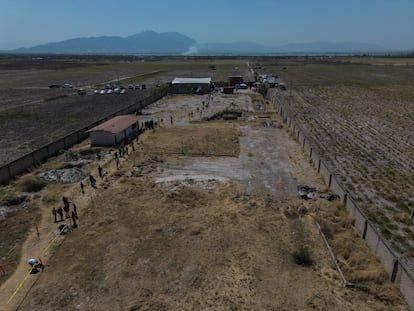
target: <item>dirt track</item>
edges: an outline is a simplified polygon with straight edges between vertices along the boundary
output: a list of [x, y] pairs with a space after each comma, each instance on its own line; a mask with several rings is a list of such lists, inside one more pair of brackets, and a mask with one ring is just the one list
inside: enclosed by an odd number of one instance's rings
[[[245, 119], [234, 122], [188, 120], [188, 109], [200, 108], [200, 97], [171, 98], [155, 105], [154, 115], [174, 116], [175, 122], [153, 132], [146, 132], [141, 138], [137, 150], [121, 161], [122, 167], [118, 172], [110, 155], [101, 160], [101, 164], [108, 173], [108, 189], [101, 188], [105, 181], [100, 181], [97, 191], [88, 188], [85, 196], [81, 196], [78, 185], [48, 185], [32, 203], [38, 205], [43, 214], [40, 241], [33, 232], [22, 250], [22, 260], [17, 270], [1, 288], [0, 297], [5, 310], [14, 310], [20, 305], [19, 310], [391, 310], [408, 310], [395, 288], [386, 282], [371, 293], [343, 288], [313, 223], [313, 212], [320, 208], [332, 206], [322, 198], [306, 203], [297, 198], [295, 188], [298, 183], [324, 187], [302, 154], [300, 146], [291, 140], [285, 128], [278, 128], [281, 122], [268, 105], [265, 111], [254, 111], [249, 95], [238, 95], [229, 99], [237, 105], [248, 105], [250, 112], [245, 114]], [[45, 272], [29, 276], [10, 304], [4, 305], [27, 272], [26, 258], [38, 255], [54, 235], [55, 225], [50, 214], [50, 201], [57, 205], [62, 194], [76, 202], [80, 211], [80, 226], [51, 248], [44, 257], [47, 266]], [[295, 265], [292, 254], [302, 242], [311, 246], [314, 265], [307, 268]], [[200, 153], [217, 153], [209, 156], [191, 156], [191, 149], [217, 130], [217, 139], [224, 142], [222, 146], [205, 144]], [[217, 96], [206, 114], [225, 108], [229, 100], [227, 96]], [[226, 134], [231, 141], [239, 131], [240, 154], [236, 157], [219, 156], [237, 151], [235, 146], [226, 142]], [[189, 135], [183, 138], [170, 135], [180, 125]], [[86, 142], [71, 150], [77, 152], [90, 148]], [[163, 150], [160, 143], [165, 136], [169, 142], [169, 149]], [[301, 217], [297, 210], [305, 206], [310, 213]], [[96, 173], [97, 161], [87, 168]], [[189, 105], [177, 108], [177, 101]], [[189, 143], [183, 148], [182, 138]]]

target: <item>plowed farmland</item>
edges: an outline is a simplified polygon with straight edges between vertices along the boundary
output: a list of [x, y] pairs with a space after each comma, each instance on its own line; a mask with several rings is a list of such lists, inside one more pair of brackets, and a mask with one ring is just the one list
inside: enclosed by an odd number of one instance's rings
[[376, 224], [383, 235], [403, 257], [414, 259], [414, 229], [412, 215], [414, 208], [414, 69], [410, 63], [411, 59], [394, 60], [389, 59], [384, 63], [377, 59], [373, 59], [371, 64], [367, 58], [363, 64], [347, 63], [336, 63], [318, 64], [307, 62], [278, 66], [280, 77], [289, 86], [287, 91], [274, 90], [273, 95], [277, 102], [281, 104], [290, 117], [297, 121], [308, 139], [312, 141], [328, 164], [371, 220]]

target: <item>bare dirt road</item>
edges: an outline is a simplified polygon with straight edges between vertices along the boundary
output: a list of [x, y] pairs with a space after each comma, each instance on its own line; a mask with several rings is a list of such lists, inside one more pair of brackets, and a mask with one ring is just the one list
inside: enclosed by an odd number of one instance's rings
[[[180, 96], [165, 98], [142, 112], [164, 121], [161, 127], [144, 133], [127, 156], [121, 159], [121, 169], [116, 169], [114, 157], [109, 153], [83, 166], [95, 175], [98, 162], [108, 173], [107, 177], [98, 181], [98, 190], [87, 187], [85, 196], [80, 193], [78, 184], [50, 184], [30, 201], [42, 211], [41, 236], [37, 239], [35, 230], [23, 245], [20, 265], [0, 288], [0, 305], [3, 310], [295, 310], [409, 310], [395, 286], [386, 281], [383, 268], [359, 239], [336, 202], [329, 202], [319, 195], [312, 200], [301, 201], [295, 188], [299, 184], [313, 185], [323, 191], [324, 186], [269, 104], [250, 94], [224, 95], [216, 94], [206, 111], [202, 109], [202, 101], [209, 101], [206, 97]], [[314, 223], [317, 216], [323, 216], [327, 223], [332, 216], [338, 225], [343, 222], [345, 226], [340, 232], [354, 247], [370, 266], [357, 263], [352, 248], [340, 260], [345, 263], [348, 258], [355, 260], [348, 267], [355, 280], [364, 285], [364, 291], [343, 287]], [[80, 226], [48, 247], [56, 236], [56, 226], [50, 213], [51, 206], [59, 204], [62, 194], [78, 204]], [[228, 108], [244, 111], [242, 119], [232, 121], [202, 120]], [[26, 259], [42, 254], [47, 267], [43, 272], [25, 277], [28, 269]], [[307, 267], [296, 264], [293, 254], [304, 246], [309, 251], [313, 264]], [[91, 147], [85, 142], [71, 149], [72, 154], [83, 154]], [[48, 167], [62, 166], [62, 157], [47, 163]], [[40, 167], [34, 174], [44, 171], [46, 167]]]

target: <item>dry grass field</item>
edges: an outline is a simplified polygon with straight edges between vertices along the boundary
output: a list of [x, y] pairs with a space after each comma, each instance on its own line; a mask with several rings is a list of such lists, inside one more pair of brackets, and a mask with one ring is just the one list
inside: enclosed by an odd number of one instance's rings
[[[167, 96], [143, 110], [144, 114], [164, 119], [162, 126], [141, 135], [117, 170], [112, 148], [91, 148], [88, 139], [0, 188], [0, 264], [7, 272], [0, 276], [0, 310], [350, 310], [409, 310], [395, 284], [390, 283], [384, 268], [355, 230], [343, 206], [337, 201], [330, 202], [326, 198], [328, 191], [271, 105], [256, 93], [241, 91], [234, 95], [216, 94], [208, 109], [199, 115], [195, 112], [208, 97], [202, 96]], [[366, 171], [387, 176], [382, 170], [381, 157], [374, 152], [387, 144], [395, 144], [388, 152], [396, 165], [405, 158], [406, 170], [390, 170], [395, 179], [384, 179], [389, 183], [397, 183], [403, 174], [412, 176], [412, 163], [406, 153], [412, 154], [412, 130], [409, 126], [412, 88], [405, 80], [411, 78], [411, 67], [377, 65], [316, 63], [298, 59], [267, 60], [264, 71], [277, 74], [288, 85], [288, 90], [277, 94], [328, 157], [335, 154], [330, 164], [337, 165], [337, 158], [349, 166], [334, 166], [347, 186], [354, 186], [353, 194], [369, 210], [376, 210], [392, 234], [410, 233], [408, 222], [395, 222], [399, 229], [392, 230], [397, 202], [388, 201], [367, 182], [375, 175], [357, 173], [366, 159], [372, 159]], [[22, 144], [27, 150], [89, 122], [94, 118], [137, 99], [143, 90], [122, 97], [93, 95], [77, 96], [72, 91], [43, 89], [45, 83], [66, 82], [66, 72], [83, 79], [82, 86], [100, 86], [119, 77], [125, 78], [125, 84], [146, 82], [151, 86], [175, 76], [209, 73], [208, 65], [217, 65], [216, 78], [222, 80], [233, 67], [244, 68], [258, 60], [167, 60], [150, 60], [81, 62], [81, 66], [59, 60], [43, 68], [3, 62], [0, 67], [14, 72], [16, 81], [26, 81], [21, 94], [3, 75], [0, 81], [0, 91], [9, 94], [0, 105], [0, 119], [7, 123], [11, 134], [21, 131], [14, 141], [1, 141], [15, 150]], [[78, 205], [79, 227], [61, 237], [51, 214], [51, 208], [61, 206], [62, 196], [67, 196]], [[39, 180], [39, 174], [51, 170], [78, 170], [96, 176], [99, 163], [108, 174], [98, 181], [98, 189], [92, 189], [84, 177], [68, 183], [47, 182]], [[348, 282], [356, 283], [356, 288], [344, 287], [314, 221], [319, 222]], [[373, 86], [381, 76], [395, 71], [395, 80], [390, 85], [389, 98], [401, 94], [393, 103], [375, 105], [380, 99], [385, 101], [387, 91]], [[242, 119], [230, 121], [204, 119], [229, 108], [243, 112]], [[42, 273], [28, 275], [27, 258], [41, 257], [47, 267]], [[296, 185], [310, 185], [319, 189], [313, 200], [304, 201], [298, 197]], [[380, 107], [386, 107], [394, 117], [403, 111], [400, 105], [408, 107], [400, 123], [389, 121]], [[406, 207], [401, 207], [401, 217], [406, 217], [413, 200], [409, 192], [401, 191]], [[386, 143], [374, 136], [380, 121]], [[38, 77], [32, 81], [16, 70], [29, 71]], [[342, 144], [337, 147], [333, 136], [343, 131]], [[389, 189], [413, 189], [409, 181]], [[35, 118], [41, 118], [43, 132], [37, 132]], [[82, 195], [79, 184], [82, 178], [86, 186], [86, 193]], [[399, 123], [401, 134], [394, 139], [395, 125]], [[354, 104], [364, 97], [370, 105]], [[355, 108], [342, 108], [349, 101]], [[365, 131], [347, 128], [359, 125]], [[168, 123], [170, 115], [174, 117], [174, 124]], [[348, 143], [355, 135], [355, 145]], [[412, 246], [399, 243], [400, 248]]]
[[[340, 202], [330, 202], [325, 199], [326, 189], [287, 130], [279, 127], [282, 121], [270, 104], [263, 101], [257, 107], [258, 96], [246, 94], [231, 95], [216, 95], [206, 115], [225, 109], [231, 99], [234, 108], [246, 111], [245, 117], [235, 122], [191, 120], [177, 106], [178, 101], [193, 111], [200, 106], [200, 96], [172, 96], [149, 107], [148, 112], [173, 115], [175, 122], [143, 133], [128, 156], [121, 159], [121, 168], [116, 170], [113, 149], [91, 149], [87, 140], [69, 151], [47, 162], [22, 178], [2, 188], [1, 197], [18, 195], [25, 184], [33, 185], [42, 171], [66, 167], [76, 159], [83, 168], [96, 176], [98, 162], [109, 175], [98, 181], [98, 189], [94, 190], [87, 185], [85, 195], [81, 194], [78, 183], [50, 183], [25, 200], [33, 220], [17, 212], [1, 223], [18, 223], [15, 216], [27, 222], [24, 235], [8, 244], [3, 243], [0, 251], [9, 250], [12, 243], [16, 248], [7, 257], [16, 256], [16, 264], [8, 275], [1, 277], [0, 299], [3, 310], [266, 310], [408, 310], [395, 285], [387, 281], [385, 270], [356, 233]], [[78, 205], [79, 227], [64, 236], [59, 235], [49, 209], [60, 204], [63, 194]], [[344, 288], [315, 224], [316, 219], [323, 226], [339, 261], [347, 267], [344, 272], [348, 280], [358, 284], [359, 288]], [[295, 187], [288, 185], [309, 184], [320, 189], [314, 200], [304, 201], [298, 197]], [[47, 268], [36, 275], [28, 275], [27, 258], [41, 256]], [[35, 225], [39, 228], [40, 237], [36, 235]]]
[[340, 62], [314, 63], [311, 59], [300, 64], [280, 63], [266, 69], [277, 71], [279, 76], [288, 86], [288, 91], [275, 91], [278, 102], [282, 104], [289, 115], [299, 123], [308, 139], [312, 139], [322, 156], [327, 160], [331, 170], [335, 172], [352, 196], [358, 202], [370, 219], [376, 223], [384, 237], [390, 240], [396, 251], [407, 257], [414, 257], [414, 225], [410, 217], [414, 207], [414, 67], [412, 58], [402, 59], [359, 58], [355, 59], [344, 59]]
[[[215, 82], [225, 80], [228, 72], [236, 66], [246, 66], [242, 61], [234, 60], [221, 60], [207, 59], [201, 60], [181, 58], [173, 59], [162, 59], [122, 57], [105, 58], [101, 57], [96, 60], [88, 58], [56, 58], [32, 59], [28, 56], [15, 59], [0, 59], [0, 130], [1, 134], [0, 139], [0, 164], [5, 164], [32, 151], [86, 126], [136, 102], [150, 94], [157, 85], [170, 82], [176, 77], [186, 77], [197, 76], [202, 77], [211, 76]], [[107, 83], [120, 84], [125, 86], [145, 83], [148, 90], [127, 90], [127, 95], [93, 95], [93, 89], [103, 89]], [[49, 84], [63, 84], [68, 83], [73, 84], [73, 89], [48, 89]], [[77, 95], [77, 89], [87, 89], [89, 94], [82, 96]], [[209, 69], [213, 64], [217, 70]]]

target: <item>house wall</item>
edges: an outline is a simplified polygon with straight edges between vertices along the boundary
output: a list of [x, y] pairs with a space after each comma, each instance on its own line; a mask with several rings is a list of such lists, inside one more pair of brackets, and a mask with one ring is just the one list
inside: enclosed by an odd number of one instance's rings
[[115, 134], [108, 132], [102, 131], [98, 131], [90, 132], [91, 145], [95, 146], [116, 146], [121, 144], [126, 138], [134, 135], [137, 131], [131, 127], [130, 127], [124, 130], [116, 134]]
[[231, 86], [235, 86], [236, 84], [240, 84], [244, 82], [244, 81], [242, 76], [230, 76], [229, 78], [228, 76], [229, 85]]
[[96, 131], [94, 132], [90, 132], [90, 134], [91, 144], [94, 146], [114, 146], [115, 144], [115, 136], [117, 135], [108, 132], [100, 131]]
[[202, 88], [199, 94], [206, 94], [210, 92], [210, 84], [189, 83], [176, 83], [178, 84], [173, 84], [171, 89], [172, 93], [179, 94], [194, 94], [198, 88]]

